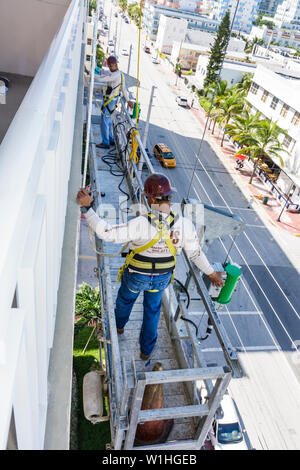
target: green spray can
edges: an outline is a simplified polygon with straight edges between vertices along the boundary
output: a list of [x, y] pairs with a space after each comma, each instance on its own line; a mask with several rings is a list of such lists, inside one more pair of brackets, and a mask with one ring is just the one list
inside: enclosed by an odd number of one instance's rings
[[225, 271], [227, 275], [225, 283], [220, 292], [218, 297], [214, 300], [217, 302], [221, 304], [226, 304], [230, 302], [233, 292], [238, 281], [242, 273], [241, 268], [236, 265], [228, 263], [227, 263], [225, 267]]
[[135, 102], [134, 105], [133, 112], [131, 117], [134, 118], [138, 117], [139, 120], [139, 118], [141, 109], [140, 108], [140, 104]]

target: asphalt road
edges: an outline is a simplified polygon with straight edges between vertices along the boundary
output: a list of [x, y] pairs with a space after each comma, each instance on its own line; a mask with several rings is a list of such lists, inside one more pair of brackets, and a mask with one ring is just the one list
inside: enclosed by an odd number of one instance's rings
[[[142, 109], [139, 128], [142, 136], [147, 114], [151, 87], [156, 86], [151, 115], [147, 146], [151, 152], [155, 143], [164, 142], [171, 148], [177, 159], [177, 167], [173, 169], [162, 168], [156, 158], [152, 157], [153, 168], [168, 175], [178, 192], [176, 203], [186, 197], [196, 163], [196, 171], [193, 177], [190, 197], [196, 197], [204, 203], [240, 216], [246, 224], [246, 230], [234, 240], [230, 236], [215, 241], [207, 253], [211, 262], [228, 260], [240, 264], [243, 274], [231, 302], [218, 312], [233, 346], [240, 352], [239, 357], [245, 372], [245, 378], [231, 381], [230, 389], [238, 407], [251, 447], [259, 449], [300, 449], [300, 388], [299, 355], [295, 352], [300, 341], [300, 300], [299, 296], [300, 276], [273, 238], [265, 225], [234, 181], [210, 145], [205, 139], [199, 152], [203, 129], [190, 110], [179, 107], [175, 101], [175, 95], [170, 85], [174, 85], [176, 78], [172, 72], [166, 73], [162, 66], [153, 64], [150, 56], [141, 49], [140, 64], [140, 74], [141, 86], [139, 94]], [[126, 24], [118, 18], [121, 35], [119, 50], [133, 46], [130, 75], [136, 76], [137, 64], [137, 43], [138, 31], [135, 26]], [[211, 363], [218, 363], [222, 355], [214, 333], [203, 346]], [[205, 332], [207, 320], [204, 312], [196, 312], [195, 319], [201, 331]], [[120, 68], [127, 73], [128, 56], [120, 56]], [[116, 31], [115, 20], [113, 16], [111, 30]]]

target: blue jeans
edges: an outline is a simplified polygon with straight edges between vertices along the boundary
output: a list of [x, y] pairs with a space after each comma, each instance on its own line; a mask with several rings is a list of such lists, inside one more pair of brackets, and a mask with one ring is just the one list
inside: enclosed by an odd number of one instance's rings
[[114, 98], [106, 107], [105, 106], [101, 114], [100, 127], [102, 139], [102, 143], [105, 145], [109, 146], [110, 144], [114, 144], [114, 138], [113, 131], [112, 118], [107, 108], [111, 109], [109, 110], [114, 110], [118, 99]]
[[141, 352], [147, 356], [151, 353], [157, 341], [157, 329], [160, 317], [160, 313], [162, 301], [162, 294], [171, 281], [171, 273], [160, 275], [145, 275], [137, 273], [131, 273], [126, 269], [123, 274], [120, 288], [117, 296], [115, 312], [117, 328], [123, 328], [129, 319], [130, 314], [135, 301], [141, 292], [144, 292], [144, 298], [143, 305], [144, 309], [142, 326], [139, 339]]

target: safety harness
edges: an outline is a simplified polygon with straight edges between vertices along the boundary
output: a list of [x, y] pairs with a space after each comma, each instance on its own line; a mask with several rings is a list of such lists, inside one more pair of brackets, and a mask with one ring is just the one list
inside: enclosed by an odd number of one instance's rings
[[[125, 269], [129, 267], [135, 270], [135, 271], [147, 274], [155, 274], [172, 272], [172, 281], [173, 283], [174, 272], [176, 264], [176, 250], [170, 237], [169, 231], [177, 220], [179, 216], [171, 211], [170, 214], [166, 219], [163, 219], [161, 214], [157, 216], [151, 212], [144, 216], [147, 217], [149, 222], [158, 229], [154, 238], [145, 245], [132, 250], [127, 254], [125, 262], [123, 266], [119, 268], [117, 281], [120, 282]], [[169, 257], [152, 257], [140, 255], [141, 252], [145, 251], [155, 245], [155, 244], [163, 238], [169, 249], [171, 256]]]
[[[106, 87], [103, 103], [101, 107], [101, 111], [106, 117], [110, 117], [110, 115], [112, 115], [116, 108], [118, 103], [117, 102], [112, 112], [107, 106], [118, 94], [118, 98], [120, 96], [120, 92], [124, 79], [123, 73], [121, 73], [121, 83], [115, 87], [113, 88], [108, 85]], [[107, 99], [107, 96], [111, 94], [113, 90], [115, 90], [116, 89], [115, 93]], [[109, 115], [104, 114], [104, 108], [106, 108], [109, 113]]]

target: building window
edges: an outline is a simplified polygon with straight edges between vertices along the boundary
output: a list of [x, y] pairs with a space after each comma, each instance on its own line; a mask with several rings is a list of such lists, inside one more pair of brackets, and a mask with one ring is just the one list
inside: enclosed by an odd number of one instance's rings
[[273, 97], [270, 107], [275, 110], [279, 101], [279, 99], [275, 97]]
[[261, 98], [262, 101], [265, 102], [266, 102], [267, 98], [269, 95], [269, 93], [265, 90], [263, 93], [262, 97]]
[[293, 117], [291, 121], [295, 126], [299, 124], [300, 120], [300, 114], [299, 112], [295, 112]]
[[252, 94], [257, 94], [257, 92], [259, 88], [259, 86], [254, 82], [253, 81], [250, 89], [250, 92], [254, 93]]
[[290, 144], [292, 140], [292, 138], [291, 137], [287, 135], [288, 136], [285, 136], [282, 144], [284, 147], [289, 148]]
[[289, 109], [289, 106], [285, 104], [282, 107], [280, 114], [282, 117], [286, 117]]

